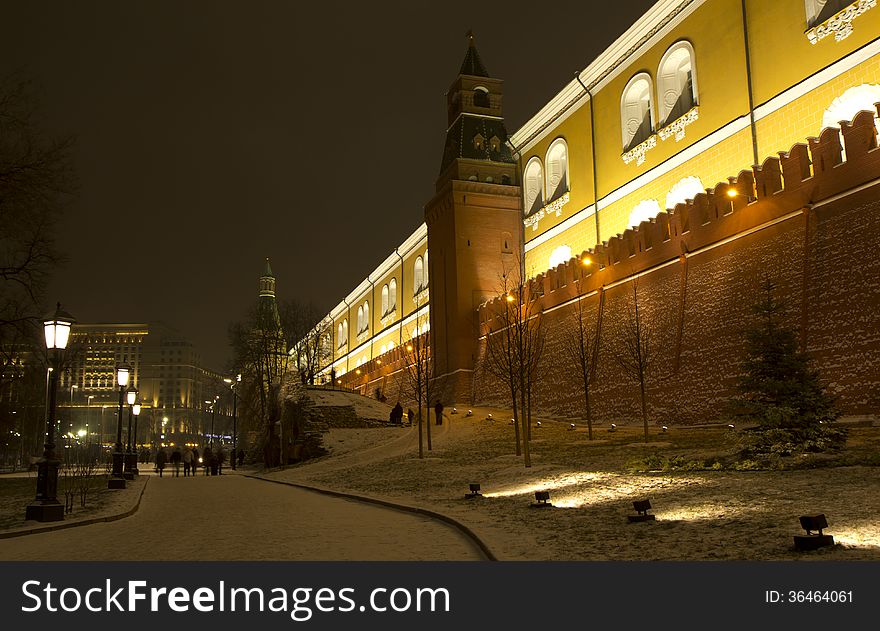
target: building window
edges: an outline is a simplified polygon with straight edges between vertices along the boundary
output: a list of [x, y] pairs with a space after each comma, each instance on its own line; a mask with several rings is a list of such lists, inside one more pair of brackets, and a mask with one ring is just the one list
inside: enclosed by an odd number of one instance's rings
[[688, 200], [694, 199], [698, 193], [705, 193], [705, 189], [700, 179], [694, 176], [690, 176], [682, 179], [673, 186], [668, 193], [665, 199], [665, 209], [673, 209], [679, 204], [684, 203]]
[[630, 215], [628, 225], [633, 228], [637, 228], [643, 221], [647, 221], [657, 216], [661, 211], [659, 203], [653, 199], [642, 201], [634, 207]]
[[341, 348], [347, 345], [348, 339], [348, 323], [346, 318], [338, 326], [338, 341], [337, 348]]
[[646, 73], [640, 73], [633, 77], [629, 82], [623, 92], [621, 102], [622, 140], [624, 152], [629, 151], [648, 139], [654, 133], [654, 118], [652, 102], [652, 82], [650, 76]]
[[854, 4], [854, 0], [805, 0], [805, 6], [807, 26], [812, 27], [821, 24], [850, 5]]
[[362, 323], [361, 321], [358, 330], [359, 334], [369, 331], [370, 325], [370, 317], [369, 302], [365, 301], [358, 311], [359, 315], [359, 322], [362, 316]]
[[396, 311], [397, 285], [396, 278], [391, 278], [389, 285], [389, 297], [388, 301], [389, 303], [387, 311], [389, 313]]
[[389, 285], [383, 285], [381, 292], [381, 299], [382, 317], [388, 314], [389, 310]]
[[524, 211], [527, 216], [544, 206], [544, 196], [543, 192], [544, 180], [542, 163], [538, 157], [534, 157], [529, 160], [526, 166], [524, 173]]
[[554, 269], [560, 265], [568, 262], [572, 258], [570, 245], [561, 245], [553, 250], [549, 259], [549, 269]]
[[558, 138], [551, 143], [546, 156], [546, 189], [548, 196], [548, 202], [554, 200], [562, 195], [569, 190], [568, 164], [567, 147], [566, 141], [562, 138]]
[[482, 86], [477, 86], [473, 92], [473, 102], [475, 106], [489, 108], [490, 106], [489, 94], [488, 89]]
[[414, 295], [420, 294], [424, 287], [424, 263], [422, 257], [418, 256], [415, 261], [414, 266]]
[[848, 89], [841, 95], [833, 100], [824, 113], [822, 124], [823, 128], [828, 127], [840, 127], [840, 121], [850, 122], [859, 111], [866, 110], [871, 111], [875, 117], [875, 125], [880, 133], [880, 119], [877, 115], [877, 110], [873, 103], [880, 102], [880, 84], [863, 84]]
[[661, 60], [658, 71], [658, 86], [660, 117], [664, 125], [671, 123], [691, 110], [698, 102], [693, 48], [688, 41], [680, 41], [669, 48]]

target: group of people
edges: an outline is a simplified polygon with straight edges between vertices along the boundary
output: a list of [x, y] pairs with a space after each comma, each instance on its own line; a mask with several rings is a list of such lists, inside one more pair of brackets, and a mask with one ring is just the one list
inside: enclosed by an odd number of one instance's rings
[[[399, 401], [398, 401], [392, 409], [389, 416], [390, 423], [403, 425], [403, 409]], [[436, 418], [436, 425], [442, 425], [443, 412], [444, 408], [439, 399], [434, 407]], [[412, 425], [414, 418], [414, 412], [410, 407], [407, 411], [407, 418], [410, 425]]]
[[[182, 463], [184, 477], [196, 475], [199, 466], [204, 467], [204, 475], [222, 475], [222, 468], [227, 459], [227, 452], [221, 447], [213, 451], [210, 446], [206, 447], [201, 455], [197, 448], [186, 446], [182, 449], [176, 445], [169, 455], [164, 447], [157, 451], [155, 459], [156, 470], [162, 478], [165, 467], [170, 463], [174, 477], [179, 477]], [[240, 448], [237, 452], [233, 452], [232, 458], [236, 458], [239, 466], [243, 464], [245, 455], [244, 450]]]

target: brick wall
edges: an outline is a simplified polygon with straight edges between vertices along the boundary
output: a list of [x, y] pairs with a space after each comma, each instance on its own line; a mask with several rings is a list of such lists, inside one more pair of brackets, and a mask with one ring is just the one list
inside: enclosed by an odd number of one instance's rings
[[[594, 416], [601, 421], [637, 420], [639, 413], [638, 386], [618, 365], [623, 324], [632, 295], [632, 279], [637, 277], [640, 306], [652, 331], [653, 362], [649, 379], [649, 410], [654, 423], [692, 423], [718, 419], [742, 368], [744, 327], [750, 323], [750, 310], [764, 278], [773, 280], [788, 307], [787, 320], [800, 331], [802, 343], [846, 414], [880, 414], [880, 263], [875, 253], [880, 237], [880, 155], [872, 113], [864, 112], [842, 128], [847, 160], [842, 162], [840, 136], [835, 129], [764, 162], [762, 167], [747, 171], [686, 203], [588, 252], [595, 265], [587, 271], [574, 259], [531, 280], [528, 291], [540, 294], [547, 341], [534, 401], [541, 412], [576, 417], [583, 412], [583, 395], [574, 365], [565, 352], [570, 339], [573, 300], [583, 297], [591, 324], [595, 323], [603, 293], [601, 342], [595, 384], [591, 391]], [[485, 337], [477, 341], [478, 364], [474, 379], [475, 400], [508, 406], [501, 387], [483, 367]], [[502, 303], [496, 300], [481, 307], [479, 315], [483, 334]], [[727, 195], [729, 188], [739, 193], [734, 199]]]

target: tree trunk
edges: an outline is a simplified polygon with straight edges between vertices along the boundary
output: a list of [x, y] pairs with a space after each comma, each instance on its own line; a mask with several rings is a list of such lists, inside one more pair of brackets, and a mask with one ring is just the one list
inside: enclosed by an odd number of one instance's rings
[[644, 432], [644, 439], [647, 444], [648, 441], [648, 422], [646, 404], [646, 392], [644, 376], [642, 375], [640, 379], [640, 385], [641, 407]]

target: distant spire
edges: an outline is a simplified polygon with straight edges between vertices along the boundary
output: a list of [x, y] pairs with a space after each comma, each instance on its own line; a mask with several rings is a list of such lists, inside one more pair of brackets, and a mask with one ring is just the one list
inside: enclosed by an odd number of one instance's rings
[[264, 276], [269, 277], [274, 277], [274, 276], [271, 269], [269, 257], [266, 257], [266, 262], [265, 267]]
[[274, 303], [276, 281], [270, 265], [269, 259], [267, 256], [266, 260], [264, 272], [260, 278], [260, 297], [270, 297]]
[[475, 45], [475, 37], [473, 31], [469, 30], [466, 35], [468, 39], [468, 49], [460, 70], [459, 74], [464, 75], [486, 77], [490, 77], [480, 58]]

